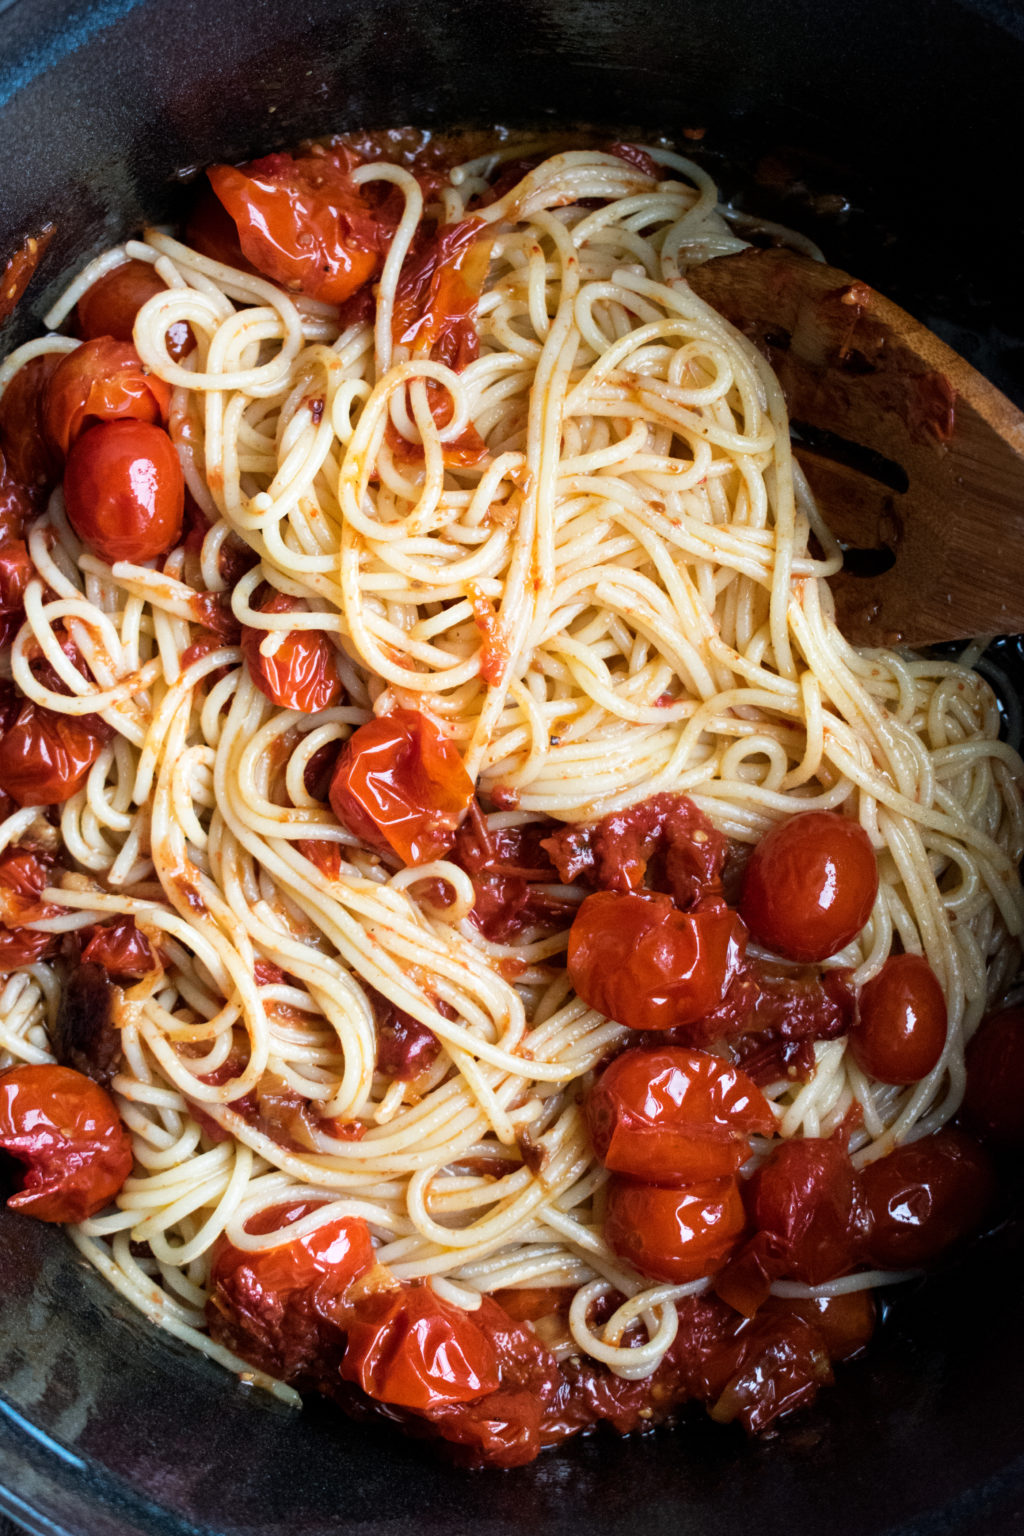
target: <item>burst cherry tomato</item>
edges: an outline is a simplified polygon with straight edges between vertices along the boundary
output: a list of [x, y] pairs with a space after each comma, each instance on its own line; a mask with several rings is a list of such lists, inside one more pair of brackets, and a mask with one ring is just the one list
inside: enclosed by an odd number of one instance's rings
[[840, 951], [862, 930], [870, 915], [878, 887], [877, 863], [867, 835], [858, 824], [833, 812], [811, 811], [788, 818], [771, 829], [756, 847], [746, 867], [739, 911], [756, 941], [776, 953], [803, 962], [818, 962]]
[[620, 1054], [604, 1071], [587, 1098], [586, 1117], [595, 1152], [609, 1169], [654, 1183], [678, 1184], [715, 1178], [736, 1172], [750, 1154], [749, 1133], [772, 1134], [775, 1122], [767, 1100], [742, 1072], [708, 1053], [678, 1046], [657, 1050], [633, 1049]]
[[[281, 632], [242, 626], [241, 648], [253, 683], [277, 706], [310, 714], [329, 708], [341, 699], [343, 690], [334, 649], [323, 632], [307, 630]], [[261, 611], [271, 614], [295, 611], [301, 606], [296, 599], [281, 593], [276, 593], [261, 604]], [[280, 642], [269, 655], [260, 650], [262, 644], [274, 645], [279, 638]]]
[[341, 1368], [343, 1377], [357, 1383], [367, 1395], [375, 1400], [424, 1412], [450, 1403], [467, 1402], [497, 1388], [500, 1381], [494, 1346], [468, 1313], [440, 1299], [427, 1285], [410, 1285], [365, 1298], [348, 1330], [348, 1342]]
[[73, 352], [65, 354], [50, 379], [43, 413], [45, 430], [54, 445], [65, 457], [73, 444], [88, 427], [96, 423], [128, 419], [151, 423], [166, 422], [170, 399], [170, 387], [156, 376], [146, 372], [133, 345], [102, 336], [85, 342]]
[[184, 478], [176, 450], [165, 431], [147, 422], [117, 421], [94, 427], [75, 443], [68, 458], [64, 486], [69, 521], [79, 538], [110, 564], [120, 560], [142, 562], [157, 558], [173, 548], [181, 533], [184, 502]]
[[844, 1145], [837, 1139], [803, 1138], [786, 1141], [779, 1145], [749, 1182], [746, 1203], [756, 1226], [770, 1241], [775, 1272], [815, 1286], [847, 1272], [859, 1261], [864, 1222], [856, 1175]]
[[273, 154], [242, 168], [220, 165], [210, 167], [207, 174], [214, 192], [236, 225], [241, 250], [257, 270], [286, 287], [330, 303], [342, 303], [374, 275], [378, 265], [383, 232], [345, 169], [334, 158], [311, 156], [297, 159], [287, 154]]
[[11, 845], [0, 854], [0, 974], [33, 963], [56, 949], [59, 941], [58, 935], [29, 929], [25, 925], [57, 914], [61, 908], [41, 902], [40, 895], [44, 887], [51, 882], [53, 861], [50, 856]]
[[0, 544], [22, 540], [26, 524], [33, 510], [32, 500], [27, 491], [15, 479], [9, 468], [4, 452], [0, 448]]
[[[136, 316], [146, 302], [156, 295], [167, 291], [166, 286], [149, 262], [129, 260], [116, 267], [95, 282], [79, 300], [76, 310], [77, 333], [87, 340], [108, 337], [119, 342], [132, 343]], [[187, 322], [175, 322], [167, 332], [167, 349], [173, 360], [179, 361], [194, 347], [194, 339]]]
[[109, 923], [81, 930], [79, 936], [82, 942], [81, 959], [83, 963], [95, 963], [101, 965], [111, 977], [119, 981], [136, 980], [157, 968], [157, 962], [147, 936], [139, 929], [132, 916], [119, 916]]
[[869, 1262], [882, 1268], [914, 1267], [926, 1263], [980, 1226], [994, 1193], [994, 1173], [989, 1159], [977, 1142], [960, 1131], [949, 1128], [899, 1148], [861, 1170], [860, 1180], [868, 1210], [869, 1226], [866, 1253]]
[[726, 1177], [699, 1182], [677, 1189], [633, 1182], [616, 1175], [608, 1182], [604, 1234], [610, 1249], [644, 1275], [680, 1285], [714, 1272], [724, 1264], [742, 1234], [745, 1224], [745, 1213], [736, 1177]]
[[0, 1147], [27, 1166], [21, 1190], [8, 1200], [8, 1207], [48, 1222], [80, 1222], [108, 1205], [132, 1171], [131, 1142], [111, 1098], [98, 1084], [69, 1068], [51, 1065], [27, 1065], [13, 1068], [0, 1076]]
[[323, 1365], [338, 1364], [343, 1343], [336, 1314], [354, 1281], [375, 1264], [374, 1252], [367, 1225], [358, 1218], [336, 1218], [303, 1237], [288, 1239], [287, 1228], [317, 1208], [317, 1202], [306, 1201], [264, 1209], [247, 1222], [247, 1230], [255, 1236], [282, 1228], [280, 1241], [267, 1249], [240, 1251], [223, 1236], [216, 1245], [211, 1268], [208, 1316], [213, 1334], [258, 1367], [292, 1379]]
[[416, 710], [400, 709], [362, 725], [345, 743], [331, 782], [330, 803], [338, 820], [367, 845], [383, 852], [395, 851], [407, 864], [421, 864], [438, 857], [451, 846], [456, 830], [472, 799], [473, 787], [458, 752], [427, 716]]
[[27, 547], [22, 539], [12, 539], [0, 543], [0, 648], [8, 644], [17, 632], [24, 615], [24, 593], [35, 572]]
[[568, 951], [568, 971], [578, 994], [589, 1006], [636, 1030], [662, 1030], [694, 1023], [719, 1005], [742, 959], [746, 935], [741, 921], [720, 901], [710, 900], [693, 911], [681, 912], [667, 895], [657, 894], [598, 892], [585, 899], [571, 928]]
[[1011, 1008], [995, 1013], [985, 1020], [968, 1045], [966, 1053], [967, 1083], [964, 1105], [966, 1113], [981, 1135], [1009, 1147], [1024, 1145], [1024, 1008]]
[[14, 374], [0, 396], [0, 438], [10, 479], [27, 494], [37, 507], [60, 478], [61, 459], [44, 432], [43, 418], [50, 380], [65, 354], [61, 353], [46, 353], [31, 359]]
[[82, 787], [90, 768], [103, 749], [104, 739], [78, 718], [56, 712], [23, 698], [13, 701], [0, 718], [0, 789], [21, 806], [58, 804], [66, 801]]
[[880, 972], [861, 989], [858, 1019], [849, 1037], [849, 1048], [856, 1062], [867, 1075], [889, 1084], [910, 1084], [927, 1076], [938, 1063], [946, 1042], [947, 1012], [944, 994], [937, 977], [923, 956], [902, 953], [886, 960]]

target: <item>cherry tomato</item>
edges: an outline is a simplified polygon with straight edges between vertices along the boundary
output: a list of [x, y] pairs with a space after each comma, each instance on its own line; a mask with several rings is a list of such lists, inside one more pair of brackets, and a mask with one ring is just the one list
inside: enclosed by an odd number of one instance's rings
[[64, 353], [46, 353], [31, 359], [12, 376], [0, 396], [0, 438], [10, 479], [26, 492], [34, 505], [39, 506], [60, 478], [62, 459], [45, 434], [43, 418], [50, 380], [63, 358]]
[[117, 420], [91, 429], [74, 444], [68, 459], [64, 485], [68, 518], [77, 535], [109, 564], [122, 560], [142, 562], [157, 558], [173, 548], [181, 533], [184, 499], [184, 479], [178, 455], [167, 433], [151, 423]]
[[966, 1113], [981, 1135], [1007, 1147], [1024, 1145], [1024, 1008], [1010, 1008], [989, 1016], [969, 1042], [966, 1051], [967, 1082], [964, 1106]]
[[736, 914], [719, 901], [710, 901], [694, 911], [681, 912], [667, 895], [657, 894], [598, 892], [583, 901], [569, 934], [568, 969], [575, 990], [588, 1005], [634, 1030], [664, 1030], [693, 1023], [715, 1008], [722, 999], [742, 959], [747, 934]]
[[258, 1367], [290, 1379], [338, 1367], [343, 1341], [338, 1315], [355, 1280], [375, 1264], [374, 1252], [367, 1225], [358, 1218], [335, 1218], [302, 1237], [288, 1239], [287, 1228], [317, 1208], [316, 1201], [302, 1201], [263, 1209], [246, 1223], [246, 1230], [256, 1236], [282, 1229], [279, 1244], [258, 1250], [239, 1250], [223, 1236], [216, 1243], [212, 1260], [207, 1314], [213, 1335]]
[[604, 1237], [612, 1251], [644, 1275], [682, 1285], [718, 1270], [726, 1261], [744, 1230], [746, 1218], [736, 1177], [726, 1177], [694, 1183], [680, 1189], [637, 1183], [616, 1175], [609, 1181], [604, 1226]]
[[0, 974], [33, 963], [56, 950], [59, 943], [59, 935], [29, 929], [24, 925], [60, 914], [61, 907], [40, 901], [41, 890], [53, 880], [53, 859], [50, 855], [16, 846], [9, 846], [0, 855]]
[[796, 1314], [765, 1312], [741, 1328], [730, 1348], [723, 1350], [719, 1369], [731, 1353], [737, 1368], [709, 1408], [710, 1417], [721, 1424], [739, 1420], [749, 1434], [762, 1432], [777, 1418], [813, 1401], [820, 1387], [833, 1381], [828, 1352], [820, 1332]]
[[241, 251], [259, 272], [286, 287], [330, 303], [340, 304], [371, 278], [378, 268], [383, 232], [345, 169], [334, 159], [312, 156], [297, 159], [287, 154], [273, 154], [242, 168], [218, 164], [207, 171], [212, 189], [236, 225]]
[[770, 950], [791, 959], [807, 962], [821, 961], [840, 951], [860, 932], [869, 918], [878, 888], [877, 863], [867, 835], [858, 824], [834, 812], [811, 811], [791, 817], [772, 828], [755, 848], [745, 871], [739, 910], [754, 939]]
[[770, 1298], [764, 1307], [767, 1313], [786, 1313], [800, 1317], [819, 1332], [825, 1342], [830, 1359], [837, 1361], [848, 1360], [866, 1347], [875, 1330], [876, 1310], [872, 1289], [865, 1288], [830, 1297], [788, 1298]]
[[440, 1053], [441, 1044], [431, 1030], [400, 1008], [387, 1004], [387, 1000], [382, 998], [387, 1007], [380, 1010], [374, 1006], [377, 1027], [376, 1070], [394, 1080], [413, 1082], [432, 1066]]
[[259, 276], [256, 269], [243, 255], [235, 223], [208, 184], [200, 193], [187, 221], [185, 232], [186, 243], [200, 254], [240, 271]]
[[586, 1104], [586, 1119], [596, 1153], [608, 1169], [654, 1183], [679, 1184], [719, 1177], [737, 1171], [750, 1154], [749, 1134], [755, 1132], [770, 1136], [776, 1123], [767, 1100], [742, 1072], [710, 1054], [678, 1046], [658, 1050], [632, 1049], [615, 1058], [591, 1089]]
[[[119, 265], [96, 281], [79, 300], [76, 310], [77, 332], [86, 340], [107, 337], [119, 342], [132, 343], [136, 316], [146, 302], [156, 295], [167, 291], [167, 287], [150, 263], [132, 259]], [[167, 350], [173, 360], [179, 361], [196, 345], [188, 323], [181, 321], [173, 324], [167, 332]]]
[[980, 1226], [994, 1193], [994, 1175], [990, 1160], [978, 1143], [962, 1132], [949, 1128], [896, 1149], [863, 1169], [860, 1178], [870, 1222], [865, 1255], [870, 1263], [884, 1269], [914, 1267], [926, 1263]]
[[78, 931], [82, 945], [81, 962], [99, 964], [116, 980], [135, 980], [158, 968], [158, 963], [146, 935], [139, 929], [132, 916], [119, 916], [109, 923], [91, 927]]
[[938, 1063], [946, 1042], [947, 1012], [943, 988], [926, 960], [916, 954], [899, 954], [887, 959], [879, 973], [862, 987], [859, 1000], [859, 1016], [848, 1041], [852, 1057], [866, 1074], [888, 1084], [909, 1084], [927, 1076]]
[[8, 466], [4, 452], [0, 448], [0, 543], [4, 544], [22, 539], [26, 524], [33, 511], [32, 500], [28, 493], [14, 478]]
[[0, 788], [20, 806], [57, 804], [67, 800], [81, 788], [91, 767], [103, 749], [104, 739], [78, 718], [53, 711], [24, 698], [17, 698], [4, 710], [0, 735]]
[[500, 1383], [495, 1349], [484, 1331], [473, 1320], [473, 1315], [442, 1300], [425, 1283], [377, 1293], [360, 1303], [355, 1321], [348, 1326], [348, 1343], [341, 1367], [343, 1378], [356, 1382], [371, 1399], [423, 1412], [449, 1404], [470, 1401], [496, 1389]]
[[8, 1207], [47, 1222], [80, 1222], [107, 1206], [130, 1175], [133, 1161], [130, 1140], [111, 1097], [93, 1081], [69, 1068], [47, 1064], [14, 1067], [0, 1076], [0, 1147], [27, 1166], [21, 1190], [9, 1198]]
[[170, 400], [170, 386], [145, 370], [133, 345], [102, 336], [85, 342], [73, 352], [64, 354], [49, 383], [43, 413], [44, 427], [52, 443], [65, 457], [73, 444], [87, 428], [95, 423], [129, 419], [150, 423], [166, 422]]
[[344, 745], [330, 787], [330, 803], [337, 819], [368, 846], [383, 852], [395, 852], [408, 864], [421, 864], [437, 858], [451, 846], [457, 828], [473, 797], [473, 788], [456, 747], [442, 735], [432, 720], [417, 710], [397, 709], [358, 728]]
[[781, 1142], [747, 1185], [747, 1206], [756, 1227], [774, 1241], [774, 1273], [815, 1285], [845, 1274], [858, 1262], [865, 1220], [855, 1172], [844, 1145], [837, 1139], [803, 1138]]
[[425, 236], [405, 260], [396, 289], [392, 323], [394, 340], [460, 371], [479, 354], [479, 340], [475, 324], [476, 310], [488, 271], [492, 240], [480, 237], [487, 227], [480, 218], [470, 218]]
[[[301, 630], [282, 632], [243, 626], [241, 637], [242, 650], [251, 678], [260, 691], [277, 706], [310, 714], [329, 708], [341, 700], [343, 689], [337, 665], [336, 652], [324, 632]], [[260, 604], [260, 611], [273, 614], [295, 611], [302, 606], [297, 600], [282, 593], [275, 593]], [[260, 650], [262, 643], [276, 647], [269, 655]]]
[[35, 572], [27, 547], [21, 539], [11, 539], [0, 544], [0, 648], [7, 645], [14, 637], [21, 624], [24, 614], [24, 593]]

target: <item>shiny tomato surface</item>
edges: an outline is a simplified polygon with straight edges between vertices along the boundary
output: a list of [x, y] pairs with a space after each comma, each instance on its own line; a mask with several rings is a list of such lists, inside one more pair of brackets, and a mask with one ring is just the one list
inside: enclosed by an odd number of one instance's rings
[[486, 227], [480, 218], [469, 218], [457, 224], [440, 228], [407, 257], [397, 285], [392, 323], [394, 340], [459, 371], [478, 355], [479, 344], [475, 323], [476, 310], [489, 265], [491, 240], [480, 238]]
[[44, 409], [44, 426], [52, 443], [64, 457], [84, 431], [97, 423], [127, 420], [161, 424], [166, 421], [170, 400], [170, 385], [145, 370], [133, 345], [102, 335], [64, 355], [49, 382]]
[[279, 1242], [270, 1247], [249, 1251], [238, 1249], [222, 1235], [214, 1248], [207, 1315], [214, 1336], [257, 1366], [292, 1380], [320, 1370], [320, 1363], [337, 1368], [343, 1343], [337, 1316], [354, 1281], [374, 1264], [374, 1251], [366, 1223], [356, 1218], [338, 1218], [327, 1222], [305, 1236], [289, 1239], [286, 1228], [318, 1208], [315, 1200], [269, 1207], [248, 1220], [247, 1230], [255, 1236], [281, 1229]]
[[450, 848], [458, 826], [472, 799], [473, 787], [457, 749], [426, 715], [416, 710], [399, 709], [359, 727], [344, 745], [331, 783], [330, 802], [337, 819], [370, 848], [395, 853], [408, 864], [421, 864], [438, 857]]
[[273, 154], [242, 168], [214, 165], [207, 172], [213, 191], [235, 224], [241, 250], [257, 271], [288, 288], [330, 303], [341, 304], [373, 276], [378, 267], [383, 231], [342, 164], [328, 157]]
[[[344, 690], [338, 670], [336, 652], [324, 633], [318, 631], [296, 630], [283, 633], [243, 625], [241, 637], [242, 650], [252, 681], [276, 706], [309, 714], [329, 708], [341, 700]], [[303, 607], [297, 600], [283, 593], [274, 593], [260, 604], [261, 611], [270, 614], [291, 612]], [[262, 642], [277, 646], [270, 654], [264, 654], [260, 649]]]
[[967, 1083], [964, 1107], [966, 1114], [981, 1136], [1007, 1147], [1024, 1146], [1024, 1009], [1018, 1007], [1002, 1010], [988, 1017], [968, 1044], [966, 1053]]
[[421, 1411], [472, 1400], [499, 1387], [499, 1374], [495, 1351], [485, 1332], [474, 1322], [473, 1315], [440, 1299], [427, 1284], [413, 1284], [365, 1298], [348, 1330], [348, 1342], [341, 1368], [344, 1378], [357, 1383], [368, 1396], [382, 1402]]
[[[76, 308], [76, 327], [79, 335], [88, 340], [105, 337], [121, 342], [131, 343], [137, 313], [150, 298], [168, 290], [150, 263], [133, 259], [121, 264], [97, 280], [80, 299]], [[178, 321], [168, 329], [166, 340], [169, 355], [177, 362], [194, 347], [194, 339], [187, 323]]]
[[803, 962], [821, 961], [840, 951], [862, 930], [870, 915], [878, 887], [877, 863], [868, 836], [858, 824], [834, 812], [810, 811], [786, 819], [770, 830], [755, 847], [745, 871], [739, 910], [754, 939], [774, 953]]
[[8, 466], [6, 455], [0, 446], [0, 545], [22, 540], [26, 527], [34, 509], [32, 498], [26, 489], [16, 481]]
[[159, 967], [147, 936], [139, 929], [132, 916], [120, 916], [108, 923], [80, 930], [79, 937], [82, 943], [81, 959], [83, 963], [97, 963], [116, 981], [134, 981]]
[[10, 539], [0, 543], [0, 648], [6, 646], [14, 637], [24, 617], [24, 595], [30, 581], [36, 573], [25, 543], [20, 539]]
[[53, 858], [37, 851], [9, 845], [0, 855], [0, 974], [33, 962], [56, 950], [59, 940], [59, 935], [29, 929], [24, 925], [58, 914], [60, 908], [40, 902], [40, 894], [53, 877]]
[[991, 1161], [978, 1143], [961, 1131], [949, 1128], [900, 1147], [861, 1170], [860, 1178], [870, 1224], [865, 1253], [869, 1262], [881, 1268], [911, 1268], [928, 1262], [981, 1226], [993, 1198], [995, 1182]]
[[9, 1208], [51, 1223], [79, 1222], [105, 1208], [120, 1189], [132, 1170], [131, 1142], [110, 1096], [96, 1082], [69, 1068], [49, 1064], [17, 1066], [0, 1075], [0, 1147], [26, 1166], [21, 1190], [8, 1199]]
[[746, 1218], [736, 1177], [726, 1177], [698, 1182], [679, 1189], [638, 1183], [614, 1174], [607, 1188], [604, 1236], [610, 1248], [642, 1274], [681, 1285], [712, 1273], [725, 1263], [744, 1230]]
[[750, 1181], [746, 1189], [747, 1206], [755, 1226], [770, 1239], [776, 1274], [815, 1285], [849, 1272], [859, 1260], [865, 1222], [856, 1174], [844, 1145], [838, 1138], [796, 1138], [780, 1143]]
[[51, 443], [44, 429], [44, 413], [50, 380], [62, 359], [64, 353], [46, 353], [31, 359], [14, 374], [0, 396], [0, 439], [9, 478], [28, 495], [37, 508], [61, 476], [62, 456]]
[[660, 1031], [693, 1023], [712, 1011], [721, 1001], [742, 959], [746, 936], [742, 922], [723, 902], [713, 900], [692, 911], [682, 912], [666, 894], [601, 892], [589, 896], [582, 904], [570, 930], [568, 969], [577, 994], [590, 1006], [632, 1029]]
[[184, 502], [184, 478], [176, 449], [165, 431], [149, 422], [115, 421], [92, 428], [74, 443], [67, 461], [64, 488], [69, 521], [79, 538], [110, 565], [117, 561], [145, 562], [157, 558], [173, 548], [181, 534]]
[[20, 806], [57, 804], [66, 801], [81, 788], [91, 767], [103, 749], [105, 739], [78, 718], [59, 713], [22, 698], [9, 701], [0, 716], [0, 789]]
[[744, 1073], [706, 1052], [675, 1046], [659, 1050], [633, 1049], [622, 1053], [605, 1069], [588, 1095], [585, 1111], [588, 1128], [597, 1155], [608, 1169], [653, 1183], [679, 1184], [710, 1179], [736, 1172], [750, 1154], [749, 1134], [771, 1135], [776, 1122], [768, 1102]]
[[946, 1042], [947, 1010], [941, 985], [927, 961], [920, 955], [901, 954], [888, 957], [879, 973], [864, 985], [860, 992], [857, 1022], [850, 1033], [849, 1048], [856, 1062], [866, 1074], [888, 1084], [909, 1084], [927, 1076], [938, 1063]]

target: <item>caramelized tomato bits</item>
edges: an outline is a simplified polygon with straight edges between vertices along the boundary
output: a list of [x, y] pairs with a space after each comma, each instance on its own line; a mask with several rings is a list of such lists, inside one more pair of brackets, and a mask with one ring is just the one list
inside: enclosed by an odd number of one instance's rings
[[441, 1300], [425, 1283], [382, 1292], [364, 1301], [348, 1330], [348, 1341], [341, 1367], [342, 1377], [357, 1384], [371, 1399], [421, 1412], [452, 1404], [469, 1402], [499, 1388], [498, 1362], [492, 1343], [467, 1312]]
[[312, 1381], [338, 1365], [343, 1342], [336, 1315], [354, 1281], [374, 1265], [374, 1254], [366, 1223], [356, 1218], [337, 1218], [304, 1235], [289, 1238], [287, 1228], [316, 1210], [318, 1202], [298, 1202], [266, 1208], [248, 1221], [245, 1229], [252, 1235], [269, 1234], [280, 1228], [278, 1243], [252, 1250], [240, 1250], [222, 1236], [213, 1253], [207, 1314], [212, 1335], [258, 1367], [289, 1380]]
[[[310, 714], [329, 708], [342, 701], [343, 689], [334, 648], [323, 631], [300, 629], [285, 631], [243, 626], [241, 640], [243, 654], [251, 677], [257, 688], [278, 707]], [[261, 600], [260, 610], [268, 615], [304, 611], [304, 605], [284, 593], [274, 593]]]
[[0, 699], [0, 789], [21, 807], [63, 803], [84, 785], [90, 768], [102, 751], [108, 737], [104, 723], [57, 713], [11, 693]]
[[173, 548], [181, 534], [184, 504], [184, 480], [179, 457], [168, 435], [161, 428], [143, 421], [122, 420], [95, 427], [73, 443], [63, 479], [68, 518], [77, 536], [106, 562], [127, 561], [138, 563], [155, 559]]
[[68, 1068], [51, 1065], [25, 1065], [0, 1074], [0, 1148], [26, 1166], [21, 1190], [9, 1198], [8, 1207], [47, 1222], [79, 1222], [105, 1208], [120, 1189], [132, 1170], [131, 1144], [111, 1097], [92, 1080]]
[[99, 964], [116, 982], [132, 982], [158, 968], [158, 962], [147, 937], [137, 926], [132, 916], [121, 916], [106, 924], [94, 925], [79, 932], [82, 964]]
[[670, 894], [681, 909], [692, 907], [705, 895], [719, 890], [728, 841], [686, 795], [663, 793], [606, 816], [594, 825], [565, 827], [546, 838], [543, 845], [565, 883], [583, 882], [607, 890], [629, 892], [646, 886]]
[[716, 1056], [682, 1047], [670, 1047], [660, 1050], [632, 1049], [613, 1059], [588, 1095], [585, 1112], [592, 1143], [599, 1158], [612, 1171], [658, 1184], [680, 1184], [725, 1176], [737, 1171], [750, 1154], [749, 1134], [772, 1135], [776, 1123], [769, 1104], [748, 1077]]
[[723, 901], [710, 899], [693, 911], [683, 912], [665, 895], [650, 892], [622, 894], [599, 892], [585, 899], [569, 932], [568, 967], [575, 991], [587, 1004], [632, 1029], [660, 1031], [697, 1022], [720, 1003], [742, 960], [746, 937], [744, 926]]
[[[166, 291], [166, 286], [150, 263], [133, 259], [122, 263], [93, 283], [78, 302], [76, 309], [76, 326], [78, 334], [87, 340], [107, 338], [124, 343], [132, 342], [135, 321], [139, 311], [149, 299]], [[166, 341], [168, 352], [173, 360], [179, 361], [194, 347], [194, 338], [186, 322], [176, 322], [167, 332]]]
[[375, 218], [370, 204], [353, 183], [343, 158], [327, 155], [314, 155], [298, 158], [280, 152], [238, 168], [225, 165], [212, 166], [207, 173], [213, 191], [236, 226], [241, 251], [256, 270], [285, 287], [329, 303], [341, 304], [376, 273], [384, 240], [391, 231]]
[[49, 382], [43, 413], [44, 426], [51, 442], [63, 457], [87, 428], [97, 423], [130, 420], [154, 424], [166, 422], [170, 400], [170, 385], [146, 371], [133, 345], [102, 335], [63, 355]]
[[1018, 1007], [1002, 1010], [988, 1017], [968, 1044], [966, 1053], [967, 1083], [964, 1107], [966, 1115], [982, 1136], [1008, 1148], [1024, 1146], [1024, 1010]]
[[457, 828], [472, 798], [473, 788], [456, 747], [444, 737], [428, 717], [417, 710], [399, 709], [359, 727], [344, 745], [330, 787], [330, 803], [338, 820], [371, 848], [398, 855], [406, 864], [422, 864], [438, 857], [451, 846]]
[[714, 1272], [724, 1264], [744, 1231], [746, 1220], [742, 1198], [735, 1176], [696, 1182], [679, 1189], [636, 1183], [614, 1174], [608, 1185], [604, 1229], [605, 1239], [614, 1252], [644, 1275], [680, 1285]]
[[902, 954], [888, 958], [877, 975], [865, 984], [860, 992], [857, 1022], [850, 1035], [849, 1048], [856, 1062], [866, 1074], [888, 1084], [910, 1084], [927, 1076], [939, 1062], [947, 1039], [947, 1009], [942, 987], [927, 961], [920, 955]]
[[810, 811], [786, 819], [771, 829], [756, 846], [746, 867], [739, 910], [754, 940], [779, 955], [802, 962], [819, 962], [842, 950], [861, 931], [870, 916], [878, 888], [877, 862], [867, 835], [858, 824], [834, 812]]

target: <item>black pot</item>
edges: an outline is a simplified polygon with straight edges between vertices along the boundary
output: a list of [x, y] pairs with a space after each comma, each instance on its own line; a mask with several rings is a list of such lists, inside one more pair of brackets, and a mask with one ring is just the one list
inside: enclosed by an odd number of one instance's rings
[[[827, 6], [820, 0], [525, 0], [497, 5], [485, 0], [218, 0], [0, 0], [0, 258], [50, 219], [58, 232], [20, 310], [2, 333], [6, 346], [29, 335], [70, 270], [148, 218], [171, 216], [182, 198], [182, 171], [288, 144], [307, 134], [354, 126], [589, 123], [674, 137], [704, 127], [699, 153], [748, 207], [814, 233], [833, 260], [882, 287], [948, 338], [1011, 395], [1024, 393], [1019, 172], [1023, 150], [1024, 14], [1012, 0], [864, 0]], [[356, 1528], [378, 1535], [594, 1531], [697, 1536], [911, 1536], [998, 1536], [1024, 1529], [1024, 1320], [1016, 1295], [1023, 1243], [1011, 1225], [923, 1285], [903, 1288], [867, 1360], [845, 1368], [837, 1387], [762, 1443], [694, 1417], [639, 1442], [596, 1436], [509, 1474], [456, 1472], [427, 1448], [380, 1429], [341, 1422], [323, 1406], [292, 1415], [149, 1326], [82, 1265], [59, 1233], [22, 1218], [0, 1218], [0, 1506], [34, 1531], [89, 1536], [320, 1536]]]

